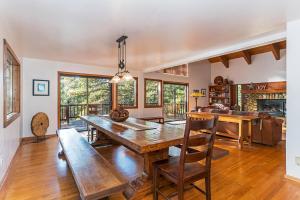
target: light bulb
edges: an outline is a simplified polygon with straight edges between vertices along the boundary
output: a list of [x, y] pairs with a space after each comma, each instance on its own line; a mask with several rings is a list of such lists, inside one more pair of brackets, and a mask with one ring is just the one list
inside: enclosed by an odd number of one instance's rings
[[111, 79], [110, 83], [116, 83], [120, 82], [120, 77], [117, 75], [116, 75]]
[[125, 72], [122, 78], [124, 81], [128, 81], [133, 80], [133, 79], [132, 75], [128, 72]]

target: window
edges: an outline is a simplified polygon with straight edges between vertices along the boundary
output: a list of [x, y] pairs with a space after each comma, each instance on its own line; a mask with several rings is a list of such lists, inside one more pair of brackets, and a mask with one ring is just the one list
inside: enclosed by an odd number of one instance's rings
[[162, 89], [161, 91], [162, 86], [162, 82], [161, 80], [149, 79], [145, 79], [144, 84], [145, 88], [144, 95], [145, 93], [144, 101], [145, 99], [144, 105], [145, 103], [145, 108], [157, 107], [161, 107], [162, 105]]
[[4, 48], [3, 67], [3, 73], [4, 81], [3, 79], [4, 91], [4, 95], [3, 93], [4, 101], [4, 127], [6, 127], [10, 124], [16, 119], [17, 119], [20, 113], [20, 63], [9, 45], [5, 39], [3, 44]]
[[117, 84], [117, 105], [123, 106], [125, 108], [138, 108], [138, 80], [137, 78], [133, 78], [135, 79], [131, 81], [125, 81]]
[[59, 83], [58, 81], [60, 91], [59, 96], [59, 114], [60, 128], [75, 128], [79, 131], [85, 131], [87, 127], [85, 123], [79, 117], [89, 114], [104, 115], [108, 114], [112, 108], [112, 84], [109, 82], [111, 78], [106, 76], [98, 75], [80, 74], [64, 72], [58, 72], [59, 79]]

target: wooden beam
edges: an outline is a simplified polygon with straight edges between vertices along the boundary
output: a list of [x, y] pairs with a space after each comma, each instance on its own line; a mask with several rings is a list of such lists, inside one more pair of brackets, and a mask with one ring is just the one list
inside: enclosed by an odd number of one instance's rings
[[248, 50], [243, 50], [245, 51], [241, 51], [241, 52], [243, 56], [243, 57], [248, 64], [250, 65], [252, 61], [251, 59], [251, 55]]
[[275, 43], [271, 44], [271, 46], [272, 52], [276, 60], [280, 60], [280, 49], [278, 43]]
[[226, 68], [229, 68], [229, 59], [225, 56], [220, 56], [221, 61]]

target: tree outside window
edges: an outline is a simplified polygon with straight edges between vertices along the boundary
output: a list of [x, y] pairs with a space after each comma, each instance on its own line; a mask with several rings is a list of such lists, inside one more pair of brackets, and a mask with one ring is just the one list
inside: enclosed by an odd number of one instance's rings
[[135, 78], [131, 81], [127, 81], [121, 82], [117, 84], [117, 105], [122, 106], [125, 108], [137, 108], [138, 106], [137, 92], [138, 88], [137, 84], [138, 80], [139, 79]]
[[162, 105], [162, 92], [161, 88], [162, 86], [162, 82], [161, 80], [149, 79], [145, 79], [145, 107], [161, 107]]

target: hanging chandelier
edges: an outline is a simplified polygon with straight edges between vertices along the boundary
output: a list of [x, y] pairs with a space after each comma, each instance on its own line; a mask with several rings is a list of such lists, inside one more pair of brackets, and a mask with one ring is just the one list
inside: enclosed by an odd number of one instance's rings
[[128, 37], [124, 35], [119, 38], [118, 38], [116, 42], [118, 43], [118, 71], [115, 75], [111, 80], [110, 82], [113, 83], [118, 83], [124, 81], [128, 81], [133, 80], [133, 78], [132, 76], [126, 68], [126, 40]]

